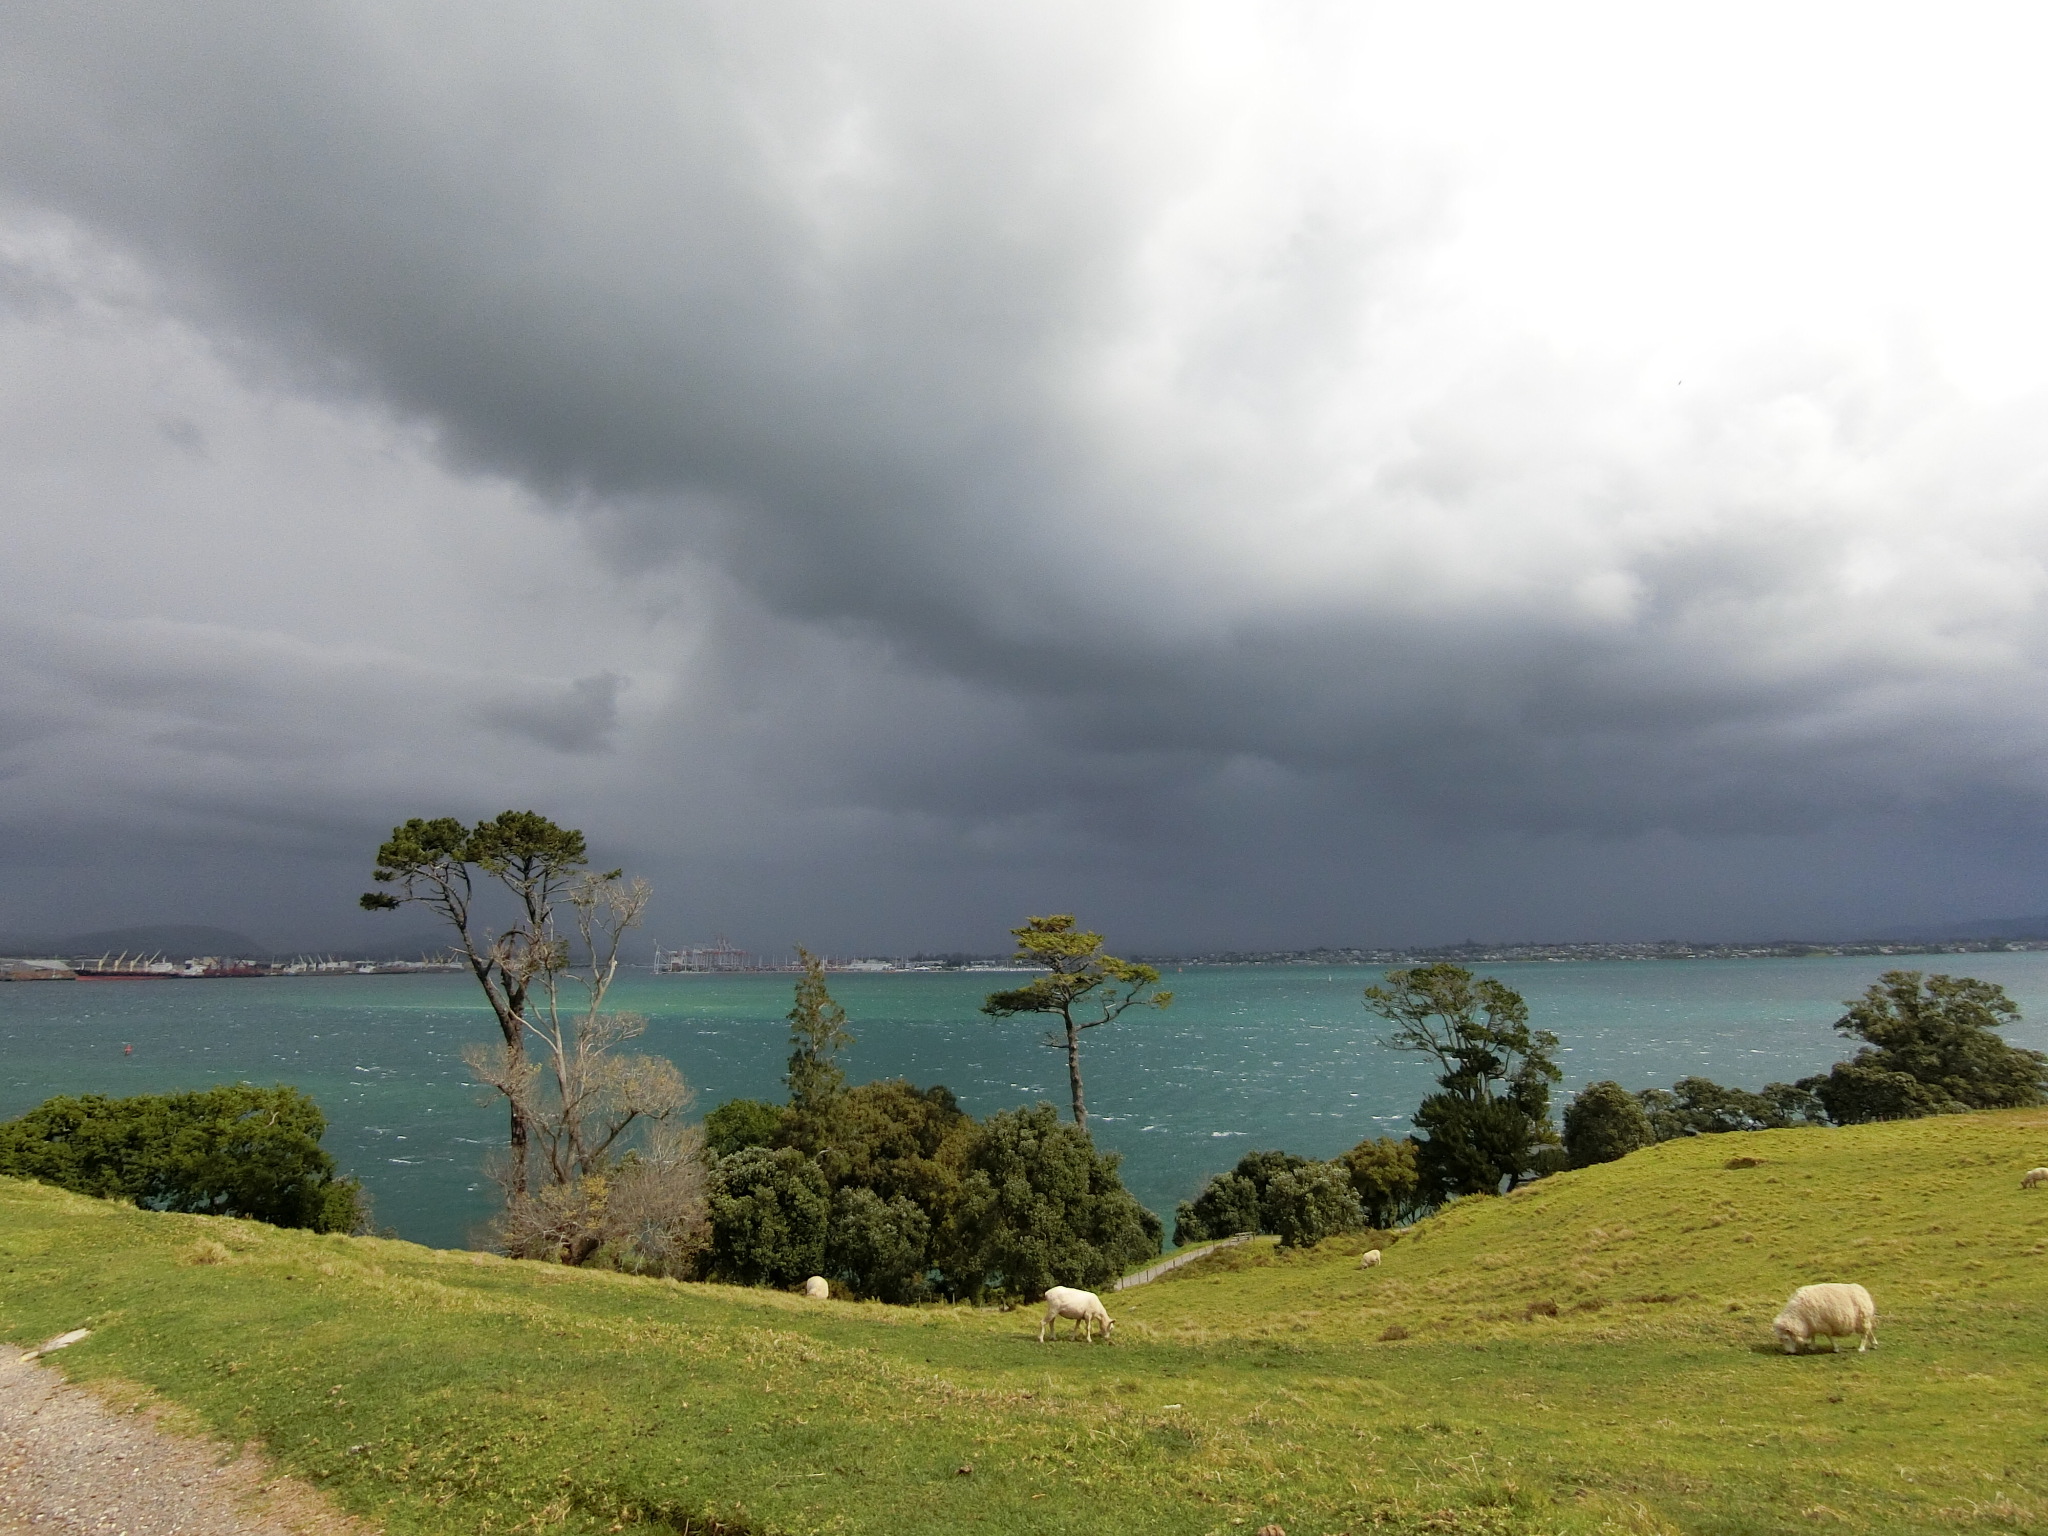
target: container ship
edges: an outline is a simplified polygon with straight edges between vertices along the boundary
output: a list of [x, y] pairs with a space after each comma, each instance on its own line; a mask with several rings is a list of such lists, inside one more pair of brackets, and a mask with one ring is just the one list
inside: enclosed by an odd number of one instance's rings
[[160, 955], [130, 957], [124, 953], [117, 957], [102, 956], [92, 962], [82, 962], [73, 967], [78, 979], [92, 981], [117, 980], [209, 979], [268, 976], [274, 974], [273, 967], [241, 960], [207, 956], [174, 963]]

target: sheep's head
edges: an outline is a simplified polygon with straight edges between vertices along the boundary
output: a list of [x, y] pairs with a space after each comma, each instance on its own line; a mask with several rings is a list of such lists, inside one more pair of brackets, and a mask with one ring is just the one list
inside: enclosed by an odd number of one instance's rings
[[1105, 1312], [1103, 1319], [1102, 1335], [1105, 1340], [1109, 1337], [1113, 1330], [1114, 1326], [1114, 1321], [1108, 1317]]
[[1772, 1324], [1773, 1334], [1787, 1354], [1797, 1353], [1799, 1347], [1804, 1341], [1804, 1336], [1801, 1330], [1795, 1326], [1788, 1314], [1781, 1314]]

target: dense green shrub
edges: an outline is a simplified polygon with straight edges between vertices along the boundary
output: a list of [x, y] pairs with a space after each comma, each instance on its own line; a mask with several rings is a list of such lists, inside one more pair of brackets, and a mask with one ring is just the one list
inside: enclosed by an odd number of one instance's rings
[[1827, 1118], [1838, 1125], [1963, 1112], [1972, 1107], [1906, 1072], [1886, 1069], [1869, 1061], [1837, 1062], [1828, 1075], [1801, 1080], [1824, 1108]]
[[841, 1279], [856, 1295], [896, 1303], [913, 1302], [925, 1295], [931, 1225], [923, 1209], [901, 1194], [886, 1201], [871, 1188], [847, 1184], [833, 1195], [824, 1273]]
[[1309, 1246], [1327, 1236], [1366, 1225], [1388, 1228], [1421, 1212], [1416, 1144], [1412, 1141], [1381, 1137], [1363, 1141], [1332, 1163], [1320, 1163], [1281, 1151], [1256, 1151], [1246, 1154], [1232, 1170], [1211, 1177], [1195, 1199], [1178, 1205], [1174, 1242], [1181, 1246], [1246, 1233], [1278, 1234], [1289, 1246]]
[[851, 1184], [873, 1190], [885, 1200], [906, 1197], [941, 1219], [955, 1200], [975, 1122], [960, 1109], [952, 1093], [942, 1085], [921, 1090], [901, 1078], [864, 1083], [840, 1092], [824, 1115], [793, 1114], [782, 1142], [813, 1152], [834, 1189]]
[[178, 1210], [325, 1231], [354, 1231], [365, 1219], [370, 1204], [354, 1181], [334, 1177], [334, 1160], [318, 1144], [328, 1129], [327, 1117], [296, 1087], [229, 1083], [190, 1094], [146, 1094], [132, 1098], [53, 1098], [0, 1127], [0, 1172], [156, 1210]]
[[1631, 1152], [1655, 1143], [1657, 1137], [1641, 1102], [1617, 1082], [1607, 1080], [1590, 1084], [1578, 1094], [1564, 1112], [1563, 1145], [1572, 1169], [1617, 1160]]
[[712, 1158], [722, 1158], [749, 1147], [773, 1146], [777, 1141], [790, 1112], [783, 1107], [759, 1100], [733, 1099], [721, 1104], [706, 1116], [703, 1126], [706, 1150]]
[[1510, 1187], [1538, 1172], [1539, 1153], [1556, 1140], [1547, 1118], [1538, 1118], [1514, 1097], [1475, 1099], [1453, 1091], [1426, 1096], [1414, 1114], [1421, 1195], [1431, 1204], [1466, 1195], [1500, 1193], [1504, 1183]]
[[1798, 1124], [1823, 1122], [1825, 1116], [1820, 1102], [1802, 1086], [1768, 1083], [1760, 1093], [1726, 1087], [1699, 1076], [1681, 1078], [1670, 1090], [1648, 1089], [1635, 1094], [1658, 1142], [1679, 1136], [1786, 1128]]
[[898, 1078], [813, 1093], [799, 1109], [732, 1100], [709, 1119], [736, 1149], [719, 1162], [713, 1176], [707, 1273], [737, 1282], [791, 1284], [815, 1271], [837, 1278], [858, 1295], [903, 1302], [927, 1293], [934, 1280], [951, 1295], [977, 1294], [988, 1289], [1035, 1297], [1051, 1284], [1104, 1282], [1159, 1251], [1162, 1227], [1122, 1186], [1115, 1157], [1097, 1153], [1084, 1130], [1060, 1123], [1050, 1107], [1007, 1112], [978, 1125], [941, 1085], [922, 1089]]
[[1305, 1166], [1308, 1160], [1283, 1151], [1253, 1151], [1246, 1154], [1230, 1172], [1213, 1176], [1192, 1202], [1181, 1202], [1176, 1211], [1175, 1244], [1180, 1245], [1223, 1238], [1241, 1233], [1274, 1232], [1273, 1214], [1267, 1198], [1271, 1182], [1276, 1175]]
[[1193, 1201], [1183, 1201], [1177, 1206], [1174, 1239], [1176, 1247], [1262, 1230], [1263, 1216], [1259, 1188], [1250, 1180], [1230, 1171], [1212, 1176]]
[[1160, 1250], [1161, 1224], [1122, 1187], [1115, 1157], [1097, 1154], [1084, 1129], [1060, 1123], [1050, 1106], [1009, 1112], [977, 1125], [945, 1087], [918, 1088], [902, 1078], [847, 1086], [837, 1055], [853, 1039], [816, 960], [807, 954], [790, 1015], [789, 1107], [739, 1099], [719, 1107], [705, 1122], [707, 1141], [723, 1158], [714, 1172], [710, 1202], [711, 1240], [705, 1268], [722, 1279], [792, 1285], [812, 1272], [825, 1273], [863, 1297], [911, 1302], [936, 1287], [957, 1296], [993, 1289], [1035, 1297], [1053, 1283], [1105, 1283]]
[[[838, 1258], [827, 1258], [833, 1270], [857, 1295], [906, 1300], [923, 1290], [925, 1273], [935, 1264], [932, 1242], [958, 1206], [966, 1153], [976, 1128], [946, 1087], [920, 1089], [898, 1078], [815, 1094], [783, 1118], [775, 1142], [813, 1156], [835, 1197], [835, 1223], [855, 1219], [844, 1212], [860, 1212], [857, 1227], [836, 1238]], [[842, 1208], [838, 1198], [854, 1191], [873, 1196], [873, 1208], [863, 1200]], [[875, 1210], [895, 1211], [884, 1234]], [[916, 1252], [901, 1251], [914, 1238]]]
[[336, 1178], [333, 1158], [318, 1145], [327, 1125], [316, 1103], [295, 1088], [235, 1084], [193, 1092], [114, 1099], [98, 1095], [52, 1098], [12, 1122], [0, 1123], [0, 1173], [31, 1178], [89, 1195], [128, 1200], [148, 1209], [240, 1217], [322, 1232], [355, 1230], [367, 1220], [367, 1201], [355, 1180]]
[[1312, 1162], [1276, 1173], [1269, 1182], [1265, 1202], [1271, 1227], [1285, 1247], [1311, 1247], [1328, 1237], [1360, 1228], [1365, 1220], [1347, 1169], [1339, 1162]]
[[1973, 978], [1890, 970], [1854, 1001], [1834, 1028], [1867, 1043], [1850, 1062], [1838, 1062], [1828, 1075], [1803, 1079], [1797, 1087], [1813, 1094], [1837, 1124], [1975, 1109], [2022, 1107], [2048, 1102], [2048, 1055], [2008, 1045], [1994, 1031], [2019, 1018], [2019, 1011], [2000, 986]]
[[823, 1269], [831, 1206], [826, 1180], [814, 1161], [793, 1148], [746, 1147], [720, 1160], [713, 1170], [709, 1202], [711, 1238], [707, 1261], [712, 1276], [741, 1283], [793, 1286]]
[[1424, 1208], [1420, 1196], [1420, 1176], [1415, 1142], [1405, 1138], [1380, 1137], [1363, 1140], [1338, 1159], [1346, 1169], [1367, 1225], [1377, 1229], [1391, 1228], [1418, 1215]]
[[981, 1124], [968, 1148], [960, 1201], [943, 1246], [942, 1266], [951, 1290], [970, 1296], [993, 1290], [1016, 1297], [1035, 1298], [1055, 1283], [1098, 1289], [1159, 1252], [1163, 1233], [1158, 1218], [1138, 1204], [1120, 1182], [1117, 1155], [1098, 1153], [1084, 1129], [1061, 1121], [1052, 1106], [1001, 1111]]

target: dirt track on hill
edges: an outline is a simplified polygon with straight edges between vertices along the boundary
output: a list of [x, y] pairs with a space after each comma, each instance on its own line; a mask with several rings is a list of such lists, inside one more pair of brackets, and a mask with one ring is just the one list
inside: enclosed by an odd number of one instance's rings
[[340, 1515], [307, 1485], [273, 1475], [260, 1457], [214, 1442], [174, 1435], [161, 1428], [149, 1409], [118, 1409], [93, 1392], [69, 1384], [50, 1366], [33, 1362], [12, 1347], [0, 1346], [0, 1536], [372, 1536], [373, 1528]]

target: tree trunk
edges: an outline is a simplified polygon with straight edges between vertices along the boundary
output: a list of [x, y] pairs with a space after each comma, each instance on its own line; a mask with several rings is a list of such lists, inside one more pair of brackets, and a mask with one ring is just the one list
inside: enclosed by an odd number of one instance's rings
[[[526, 1116], [517, 1097], [508, 1094], [508, 1140], [511, 1163], [510, 1173], [512, 1192], [515, 1196], [527, 1195], [529, 1187], [529, 1130]], [[501, 1031], [506, 1041], [509, 1063], [515, 1071], [524, 1061], [523, 1024], [518, 1014], [500, 1017]]]
[[1070, 1016], [1065, 1019], [1066, 1035], [1066, 1050], [1069, 1069], [1073, 1111], [1075, 1123], [1085, 1130], [1086, 1124], [1086, 1113], [1083, 1094], [1082, 1077], [1079, 1064], [1078, 1031]]
[[509, 1108], [508, 1140], [512, 1163], [511, 1176], [513, 1194], [523, 1197], [528, 1191], [528, 1163], [529, 1135], [526, 1120], [518, 1104], [512, 1101]]

